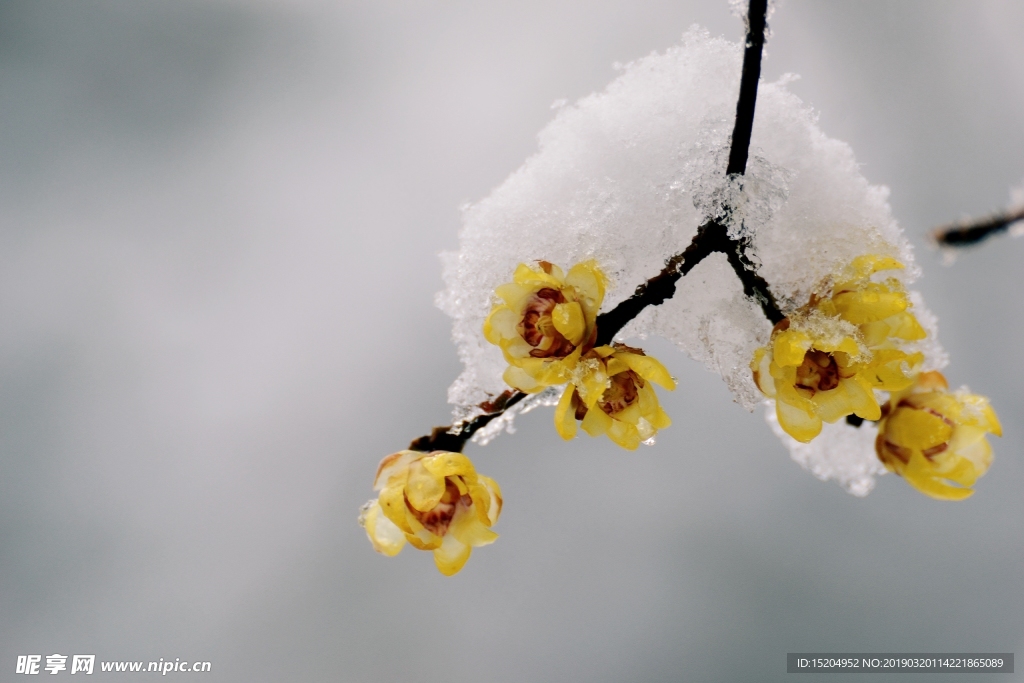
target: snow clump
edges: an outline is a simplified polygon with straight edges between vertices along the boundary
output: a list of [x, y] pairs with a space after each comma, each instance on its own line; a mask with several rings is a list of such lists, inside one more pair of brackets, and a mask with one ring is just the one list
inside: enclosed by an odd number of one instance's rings
[[[860, 254], [892, 255], [908, 267], [897, 275], [907, 284], [917, 276], [910, 247], [890, 211], [887, 188], [867, 183], [848, 144], [827, 137], [818, 127], [816, 114], [786, 87], [793, 77], [760, 84], [746, 176], [733, 180], [725, 176], [741, 70], [743, 46], [694, 27], [685, 34], [680, 45], [627, 64], [605, 90], [556, 109], [555, 118], [538, 134], [539, 150], [486, 197], [463, 209], [459, 251], [442, 253], [445, 290], [437, 295], [437, 305], [453, 318], [453, 337], [465, 369], [448, 390], [457, 421], [480, 413], [476, 406], [508, 389], [501, 377], [506, 365], [500, 350], [483, 339], [482, 325], [493, 304], [495, 287], [507, 281], [518, 263], [544, 259], [564, 267], [595, 258], [611, 281], [602, 310], [609, 310], [662, 269], [667, 258], [684, 250], [705, 220], [731, 206], [729, 232], [748, 241], [762, 274], [785, 312], [806, 304], [809, 296]], [[751, 410], [764, 399], [754, 385], [749, 366], [754, 350], [768, 341], [772, 327], [758, 306], [744, 296], [740, 282], [722, 254], [712, 254], [679, 282], [675, 296], [661, 306], [648, 308], [622, 331], [619, 338], [661, 335], [723, 377], [738, 403]], [[865, 494], [882, 466], [874, 459], [871, 427], [853, 428], [843, 422], [830, 426], [809, 446], [786, 439], [794, 459], [818, 477], [835, 479], [853, 493]], [[929, 369], [944, 366], [946, 357], [933, 338], [923, 348]], [[934, 319], [917, 296], [913, 312], [926, 325]], [[501, 428], [511, 428], [516, 408], [500, 421]], [[516, 407], [551, 403], [549, 395]], [[487, 441], [497, 433], [492, 428], [480, 438]], [[864, 447], [858, 457], [844, 455]]]

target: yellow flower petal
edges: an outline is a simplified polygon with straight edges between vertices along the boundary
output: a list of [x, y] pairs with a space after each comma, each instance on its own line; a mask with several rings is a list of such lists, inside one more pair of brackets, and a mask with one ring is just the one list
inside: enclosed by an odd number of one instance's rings
[[634, 403], [624, 409], [614, 413], [613, 420], [624, 422], [635, 426], [643, 415], [642, 414], [639, 403]]
[[883, 285], [870, 284], [864, 288], [853, 291], [838, 293], [833, 298], [833, 302], [840, 317], [856, 325], [883, 320], [906, 310], [909, 304], [905, 295], [901, 292], [888, 291]]
[[857, 356], [860, 352], [860, 347], [855, 339], [851, 337], [843, 337], [837, 346], [832, 350], [839, 352], [844, 353], [850, 356]]
[[[521, 263], [517, 267], [513, 275], [513, 282], [533, 289], [542, 287], [550, 287], [554, 289], [559, 289], [562, 284], [562, 278], [553, 274], [548, 274]], [[558, 270], [558, 276], [562, 272]]]
[[617, 354], [632, 370], [645, 379], [658, 384], [668, 390], [674, 390], [676, 385], [667, 369], [656, 359], [650, 356], [627, 353]]
[[949, 444], [949, 452], [951, 456], [969, 461], [977, 471], [979, 476], [985, 472], [990, 467], [992, 460], [992, 449], [985, 436], [985, 431], [980, 428], [967, 425], [958, 425], [955, 429]]
[[516, 339], [518, 335], [516, 327], [519, 316], [511, 309], [506, 306], [501, 306], [494, 308], [485, 321], [483, 331], [485, 338], [491, 343], [497, 345], [507, 339]]
[[655, 412], [659, 406], [659, 404], [656, 393], [650, 383], [646, 383], [644, 386], [638, 389], [638, 404], [641, 415], [646, 416]]
[[566, 284], [577, 289], [582, 296], [581, 303], [592, 318], [596, 316], [605, 294], [607, 280], [593, 259], [571, 267], [565, 279]]
[[490, 495], [490, 503], [488, 509], [488, 513], [489, 525], [496, 523], [500, 515], [503, 504], [503, 500], [500, 488], [494, 480], [488, 477], [480, 475], [479, 478], [480, 483], [485, 487]]
[[609, 438], [615, 443], [626, 450], [636, 450], [639, 446], [641, 440], [636, 426], [617, 420], [612, 420], [607, 433]]
[[490, 492], [482, 482], [478, 481], [469, 486], [469, 493], [472, 503], [470, 509], [474, 512], [479, 522], [489, 527], [492, 523], [490, 519], [489, 510], [491, 503], [491, 496]]
[[434, 560], [439, 571], [446, 576], [451, 576], [459, 572], [468, 560], [471, 553], [471, 547], [463, 543], [450, 534], [445, 536], [440, 546], [433, 551]]
[[503, 284], [496, 288], [495, 292], [498, 297], [505, 302], [505, 306], [514, 312], [521, 312], [527, 300], [536, 291], [532, 287], [514, 282]]
[[[504, 358], [509, 364], [522, 367], [528, 364], [532, 361], [539, 361], [540, 359], [531, 358], [530, 353], [534, 349], [519, 335], [517, 330], [515, 337], [499, 339], [498, 345], [502, 351]], [[542, 364], [542, 360], [538, 365]]]
[[959, 401], [963, 404], [962, 419], [964, 424], [979, 427], [997, 436], [1002, 436], [1002, 429], [1001, 424], [995, 412], [991, 406], [987, 398], [978, 395], [958, 393]]
[[656, 435], [657, 431], [651, 423], [645, 418], [641, 417], [635, 425], [637, 429], [639, 438], [641, 442], [646, 441], [652, 438]]
[[792, 366], [799, 366], [804, 362], [804, 358], [812, 344], [810, 336], [801, 330], [795, 329], [788, 329], [776, 335], [773, 344], [773, 350], [774, 362], [781, 367]]
[[580, 425], [587, 434], [594, 437], [606, 434], [613, 424], [613, 420], [602, 410], [598, 408], [588, 410]]
[[586, 373], [574, 382], [579, 397], [588, 409], [592, 409], [602, 397], [606, 388], [608, 387], [608, 376], [603, 366], [599, 366], [592, 371]]
[[552, 311], [552, 323], [557, 331], [574, 345], [579, 345], [583, 340], [586, 329], [586, 322], [582, 308], [578, 302], [568, 302], [555, 305]]
[[[459, 493], [460, 497], [464, 495], [469, 495], [469, 484], [476, 484], [476, 475], [464, 477], [462, 476], [453, 476], [448, 478], [447, 481], [449, 481], [455, 485]], [[466, 479], [471, 480], [467, 483]]]
[[389, 557], [397, 555], [407, 542], [404, 533], [384, 515], [378, 501], [372, 501], [360, 519], [373, 546], [374, 550]]
[[910, 457], [910, 461], [904, 470], [903, 476], [913, 487], [926, 495], [939, 500], [962, 500], [972, 495], [973, 489], [953, 487], [943, 483], [932, 474], [926, 459], [919, 452], [913, 451]]
[[856, 257], [845, 271], [845, 281], [836, 285], [834, 291], [839, 292], [853, 288], [864, 283], [873, 273], [885, 270], [899, 270], [904, 269], [904, 265], [892, 257], [869, 254]]
[[448, 533], [464, 544], [471, 547], [479, 547], [493, 543], [499, 536], [480, 521], [473, 511], [460, 506], [457, 511], [451, 523]]
[[919, 374], [917, 381], [917, 388], [923, 391], [930, 391], [948, 389], [948, 382], [944, 376], [938, 371], [930, 371]]
[[768, 398], [774, 398], [776, 394], [775, 387], [775, 381], [771, 374], [770, 366], [772, 358], [766, 347], [761, 347], [756, 350], [751, 365], [755, 383], [759, 390]]
[[815, 412], [822, 421], [832, 423], [854, 412], [853, 400], [846, 390], [846, 386], [842, 382], [835, 389], [826, 391], [818, 391], [812, 398], [815, 408]]
[[908, 408], [897, 408], [888, 418], [886, 424], [886, 438], [897, 445], [924, 451], [948, 442], [952, 434], [953, 428], [940, 416], [927, 411]]
[[951, 481], [962, 486], [967, 487], [974, 485], [981, 474], [969, 460], [961, 457], [941, 458], [945, 453], [930, 459], [934, 467], [933, 474], [941, 479]]
[[424, 528], [416, 535], [412, 535], [406, 534], [406, 538], [410, 545], [418, 550], [429, 551], [433, 551], [440, 547], [443, 539], [440, 537], [434, 536]]
[[404, 483], [408, 475], [408, 467], [410, 463], [424, 456], [423, 452], [408, 450], [404, 450], [387, 456], [380, 462], [374, 482], [374, 491], [379, 491], [389, 484], [393, 477], [398, 476], [396, 483]]
[[425, 458], [411, 464], [409, 470], [409, 477], [405, 487], [405, 497], [409, 505], [422, 512], [430, 511], [439, 503], [445, 491], [445, 481], [444, 476], [437, 476], [424, 465], [431, 458]]
[[907, 354], [897, 349], [876, 349], [873, 353], [873, 357], [867, 365], [862, 375], [876, 388], [891, 392], [903, 390], [915, 382], [915, 369], [925, 360], [922, 353]]
[[881, 410], [870, 384], [862, 376], [858, 375], [850, 379], [842, 380], [841, 384], [849, 397], [853, 407], [853, 414], [867, 420], [875, 421], [881, 418]]
[[648, 418], [652, 425], [659, 430], [664, 429], [671, 426], [672, 422], [669, 416], [662, 408], [658, 407], [654, 414]]
[[385, 516], [404, 532], [408, 534], [414, 534], [415, 530], [412, 525], [415, 519], [410, 517], [405, 501], [404, 486], [387, 486], [380, 492], [379, 503]]
[[921, 325], [915, 316], [909, 312], [903, 312], [881, 321], [889, 326], [890, 330], [889, 335], [896, 338], [912, 341], [923, 339], [927, 336], [926, 330]]
[[607, 376], [613, 376], [630, 370], [630, 366], [626, 364], [620, 355], [614, 355], [607, 358], [605, 363]]
[[554, 420], [556, 429], [560, 436], [565, 440], [570, 440], [576, 437], [577, 428], [574, 411], [572, 404], [572, 398], [575, 391], [575, 385], [569, 384], [565, 389], [555, 409]]
[[958, 482], [968, 486], [973, 485], [974, 481], [985, 473], [992, 464], [993, 454], [992, 447], [985, 438], [968, 446], [957, 448], [951, 445], [954, 455], [960, 458], [964, 463], [970, 463], [973, 473], [973, 478], [968, 481], [964, 481]]
[[520, 367], [510, 365], [505, 371], [503, 375], [503, 379], [508, 385], [525, 393], [536, 393], [545, 389], [547, 385], [540, 383], [525, 370]]
[[[419, 525], [419, 527], [414, 534], [406, 534], [406, 540], [417, 549], [422, 550], [434, 550], [440, 547], [442, 543], [442, 537], [436, 535]], [[418, 524], [414, 518], [410, 518], [414, 523]]]
[[443, 480], [443, 478], [460, 476], [472, 481], [476, 481], [476, 473], [472, 463], [468, 457], [461, 453], [451, 452], [439, 452], [431, 455], [423, 459], [422, 463], [424, 468], [436, 477]]
[[791, 397], [784, 397], [780, 394], [776, 400], [776, 414], [780, 425], [784, 431], [798, 441], [805, 443], [809, 442], [821, 432], [822, 426], [822, 420], [815, 413], [788, 402]]

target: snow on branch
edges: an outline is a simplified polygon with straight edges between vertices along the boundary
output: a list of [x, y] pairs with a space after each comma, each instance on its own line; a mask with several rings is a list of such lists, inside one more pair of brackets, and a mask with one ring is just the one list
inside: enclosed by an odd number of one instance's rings
[[[611, 310], [598, 316], [597, 346], [611, 343], [624, 326], [635, 318], [647, 307], [660, 305], [675, 294], [676, 282], [712, 253], [723, 253], [743, 285], [744, 294], [759, 303], [767, 319], [775, 324], [784, 318], [763, 278], [757, 275], [755, 266], [745, 255], [746, 242], [730, 235], [723, 218], [732, 211], [726, 204], [721, 212], [723, 216], [714, 218], [701, 225], [687, 249], [670, 257], [661, 272], [638, 286], [634, 294]], [[749, 5], [746, 39], [739, 93], [726, 173], [729, 177], [742, 176], [746, 169], [754, 117], [765, 35], [768, 0], [752, 0]], [[496, 400], [482, 402], [479, 406], [482, 413], [457, 425], [434, 428], [431, 434], [415, 439], [409, 449], [422, 451], [443, 450], [460, 452], [471, 437], [525, 398], [526, 394], [516, 391], [503, 391]]]

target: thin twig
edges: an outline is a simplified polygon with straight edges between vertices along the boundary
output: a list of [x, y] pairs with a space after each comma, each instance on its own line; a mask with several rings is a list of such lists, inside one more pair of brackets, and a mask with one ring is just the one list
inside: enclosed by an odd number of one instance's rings
[[[724, 220], [712, 219], [699, 227], [696, 235], [686, 250], [670, 257], [662, 271], [638, 287], [633, 295], [597, 318], [598, 334], [595, 345], [609, 344], [626, 324], [647, 307], [661, 304], [674, 295], [677, 281], [710, 254], [723, 252], [743, 285], [745, 294], [759, 303], [766, 317], [774, 324], [784, 318], [771, 293], [766, 281], [757, 274], [754, 266], [746, 256], [744, 241], [729, 237]], [[767, 0], [750, 0], [740, 90], [727, 170], [728, 176], [742, 176], [745, 172], [753, 123], [766, 24]], [[521, 392], [506, 391], [494, 401], [480, 405], [485, 413], [454, 427], [436, 427], [429, 436], [419, 437], [410, 444], [410, 449], [423, 451], [442, 450], [460, 452], [472, 435], [527, 396]]]
[[677, 282], [705, 258], [714, 253], [724, 253], [744, 287], [744, 291], [747, 296], [759, 302], [766, 317], [775, 325], [785, 317], [776, 304], [765, 281], [749, 267], [742, 242], [730, 238], [724, 224], [716, 219], [701, 226], [693, 240], [686, 250], [671, 257], [659, 274], [639, 286], [634, 294], [611, 310], [598, 316], [597, 321], [598, 335], [596, 345], [609, 344], [617, 333], [646, 307], [660, 305], [674, 295]]
[[[517, 391], [506, 391], [495, 401], [491, 412], [478, 416], [455, 427], [451, 426], [435, 427], [430, 435], [419, 437], [410, 444], [409, 449], [419, 451], [428, 451], [441, 450], [451, 452], [461, 452], [466, 442], [478, 431], [505, 412], [509, 408], [518, 403], [526, 397], [525, 393]], [[489, 405], [485, 403], [482, 407]]]
[[752, 0], [749, 4], [747, 25], [748, 31], [746, 39], [742, 74], [733, 134], [727, 171], [727, 175], [744, 174], [748, 155], [755, 110], [757, 93], [766, 28], [767, 0]]
[[[696, 235], [686, 250], [669, 258], [661, 272], [637, 288], [634, 295], [617, 305], [614, 309], [599, 316], [597, 345], [608, 344], [625, 324], [637, 316], [644, 308], [662, 304], [674, 295], [677, 281], [706, 257], [715, 252], [724, 253], [742, 283], [747, 296], [759, 302], [766, 317], [774, 324], [785, 317], [778, 308], [766, 282], [758, 275], [745, 255], [745, 245], [739, 240], [730, 238], [724, 221], [713, 219], [700, 226]], [[751, 0], [749, 6], [748, 29], [736, 115], [731, 143], [727, 175], [742, 176], [745, 172], [754, 117], [766, 23], [767, 0]]]
[[1024, 221], [1024, 206], [1015, 210], [997, 213], [973, 222], [958, 222], [935, 229], [931, 234], [937, 244], [943, 247], [964, 247], [977, 244], [991, 237], [1008, 230], [1011, 225], [1019, 221]]

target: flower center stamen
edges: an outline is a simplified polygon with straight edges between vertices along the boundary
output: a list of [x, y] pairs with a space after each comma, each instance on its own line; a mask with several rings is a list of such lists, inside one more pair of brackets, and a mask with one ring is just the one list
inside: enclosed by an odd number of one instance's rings
[[407, 504], [407, 508], [426, 529], [437, 536], [442, 536], [446, 534], [460, 502], [467, 507], [472, 505], [472, 499], [468, 496], [462, 496], [459, 492], [458, 487], [452, 482], [450, 478], [446, 478], [446, 489], [438, 504], [428, 511], [422, 512]]
[[598, 405], [605, 413], [612, 415], [621, 412], [637, 401], [639, 397], [639, 388], [644, 387], [644, 380], [631, 370], [617, 374], [611, 378], [610, 383]]
[[517, 326], [517, 331], [528, 344], [534, 347], [530, 352], [530, 356], [537, 358], [555, 357], [560, 358], [567, 356], [575, 350], [575, 346], [556, 330], [552, 317], [552, 311], [557, 304], [565, 303], [565, 298], [560, 291], [550, 288], [543, 288], [532, 295], [526, 304], [522, 320]]
[[802, 364], [797, 368], [796, 375], [796, 387], [813, 391], [828, 391], [838, 387], [840, 379], [840, 370], [832, 354], [813, 349], [806, 353]]

